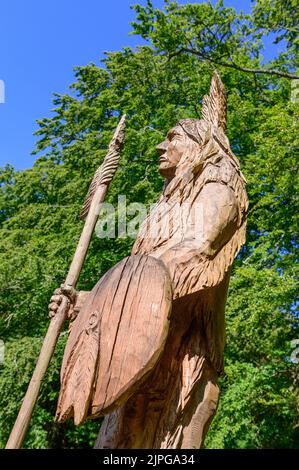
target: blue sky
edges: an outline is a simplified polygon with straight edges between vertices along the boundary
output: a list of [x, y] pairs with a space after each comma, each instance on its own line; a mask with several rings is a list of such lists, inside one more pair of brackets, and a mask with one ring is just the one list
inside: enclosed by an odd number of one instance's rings
[[[36, 120], [51, 114], [53, 92], [64, 93], [68, 91], [68, 86], [74, 81], [73, 66], [86, 64], [90, 62], [99, 63], [104, 51], [118, 50], [124, 46], [134, 46], [141, 43], [140, 38], [128, 35], [131, 29], [129, 22], [134, 19], [134, 12], [129, 8], [133, 3], [145, 4], [147, 0], [25, 0], [2, 0], [0, 7], [0, 79], [5, 83], [5, 103], [0, 103], [0, 167], [10, 162], [17, 170], [31, 167], [35, 158], [30, 154], [34, 147], [35, 138], [32, 133], [37, 129]], [[250, 0], [224, 0], [225, 5], [234, 6], [239, 10], [250, 11]], [[153, 0], [154, 6], [161, 8], [164, 4], [163, 0]], [[180, 3], [199, 3], [194, 0], [181, 0]]]

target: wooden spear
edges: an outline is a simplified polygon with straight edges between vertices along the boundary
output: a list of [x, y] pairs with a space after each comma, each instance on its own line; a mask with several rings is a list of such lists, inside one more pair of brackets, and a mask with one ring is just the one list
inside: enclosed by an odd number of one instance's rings
[[[102, 164], [98, 169], [95, 174], [91, 184], [81, 212], [81, 217], [86, 218], [84, 227], [65, 281], [64, 286], [65, 291], [71, 292], [75, 287], [79, 277], [101, 206], [109, 186], [118, 166], [120, 156], [120, 152], [124, 142], [125, 126], [125, 115], [121, 118], [110, 144], [108, 152]], [[15, 449], [20, 448], [23, 442], [39, 392], [41, 384], [51, 359], [63, 325], [67, 317], [67, 313], [69, 302], [67, 297], [64, 295], [62, 301], [55, 315], [51, 320], [48, 330], [43, 343], [37, 363], [17, 418], [6, 445], [6, 449]]]

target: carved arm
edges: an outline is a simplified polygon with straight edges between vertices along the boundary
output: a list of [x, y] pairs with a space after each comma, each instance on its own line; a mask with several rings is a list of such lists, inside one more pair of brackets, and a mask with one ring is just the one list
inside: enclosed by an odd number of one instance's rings
[[186, 262], [192, 262], [192, 258], [200, 254], [206, 257], [213, 257], [227, 243], [234, 233], [237, 227], [238, 219], [238, 207], [236, 198], [234, 192], [226, 185], [219, 183], [208, 183], [202, 190], [198, 198], [195, 202], [198, 206], [201, 212], [197, 217], [202, 217], [201, 229], [200, 233], [196, 233], [191, 237], [187, 235], [184, 240], [162, 254], [160, 259], [166, 264], [172, 276], [180, 264], [186, 264]]

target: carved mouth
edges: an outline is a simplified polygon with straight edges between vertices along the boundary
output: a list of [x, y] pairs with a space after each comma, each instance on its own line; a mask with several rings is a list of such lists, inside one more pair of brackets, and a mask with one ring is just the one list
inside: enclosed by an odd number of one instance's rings
[[159, 163], [162, 164], [160, 163], [164, 163], [168, 161], [165, 155], [164, 157], [163, 154], [159, 159]]

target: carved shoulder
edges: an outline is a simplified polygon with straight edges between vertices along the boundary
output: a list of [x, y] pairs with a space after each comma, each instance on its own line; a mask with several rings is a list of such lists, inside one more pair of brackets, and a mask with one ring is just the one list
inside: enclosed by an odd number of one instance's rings
[[228, 186], [224, 184], [216, 182], [211, 182], [204, 186], [196, 202], [198, 203], [202, 213], [202, 233], [199, 234], [199, 238], [202, 238], [202, 243], [208, 255], [214, 255], [232, 236], [237, 229], [238, 221], [238, 203], [233, 190]]

